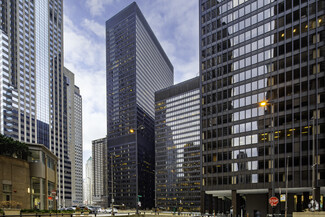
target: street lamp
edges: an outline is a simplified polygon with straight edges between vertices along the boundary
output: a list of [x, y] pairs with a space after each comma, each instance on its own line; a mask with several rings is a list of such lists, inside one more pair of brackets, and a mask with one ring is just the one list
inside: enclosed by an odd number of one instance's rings
[[[316, 134], [315, 127], [315, 117], [312, 117], [313, 124], [312, 131], [313, 144], [312, 147], [313, 151], [312, 156], [313, 157], [312, 164], [313, 164], [312, 167], [312, 201], [313, 199], [312, 210], [315, 211], [316, 211], [316, 200], [315, 195], [316, 185], [315, 168], [317, 164], [316, 156], [315, 149], [315, 132]], [[317, 116], [318, 115], [316, 111], [316, 118]]]
[[[139, 200], [138, 183], [138, 151], [137, 136], [137, 132], [135, 135], [136, 139], [135, 140], [136, 145], [135, 143], [136, 149], [136, 215], [140, 214], [139, 213]], [[139, 125], [136, 129], [131, 128], [129, 131], [131, 134], [135, 133], [135, 131], [139, 130], [143, 130], [145, 127], [143, 125]]]
[[113, 169], [113, 156], [111, 153], [111, 191], [112, 195], [111, 199], [112, 197], [111, 202], [111, 214], [112, 216], [116, 215], [114, 213], [114, 183], [113, 174], [114, 176]]
[[287, 217], [287, 209], [288, 193], [288, 180], [289, 166], [289, 162], [290, 156], [287, 157], [286, 168], [286, 186], [285, 201], [285, 217]]
[[[274, 184], [275, 180], [275, 173], [274, 169], [275, 163], [275, 140], [274, 142], [275, 136], [275, 129], [274, 110], [274, 103], [264, 100], [259, 103], [259, 106], [262, 107], [266, 108], [269, 104], [271, 106], [273, 110], [272, 113], [272, 117], [271, 121], [272, 125], [272, 197], [276, 196], [275, 195], [275, 188]], [[274, 208], [272, 205], [272, 216], [274, 216]]]

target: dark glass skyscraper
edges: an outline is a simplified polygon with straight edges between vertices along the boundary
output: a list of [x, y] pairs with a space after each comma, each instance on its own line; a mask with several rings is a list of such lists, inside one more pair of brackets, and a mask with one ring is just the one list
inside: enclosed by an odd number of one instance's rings
[[[283, 193], [288, 181], [288, 212], [299, 211], [307, 208], [313, 185], [315, 188], [314, 196], [318, 202], [323, 200], [325, 180], [325, 150], [323, 145], [325, 141], [325, 128], [324, 51], [324, 1], [316, 0], [288, 0], [284, 1], [264, 0], [200, 0], [200, 51], [202, 99], [202, 182], [203, 198], [202, 210], [227, 212], [232, 205], [234, 214], [239, 214], [240, 209], [252, 216], [258, 211], [263, 215], [272, 211], [268, 203], [268, 197]], [[275, 212], [284, 212], [284, 203], [276, 208]], [[260, 101], [266, 101], [266, 107], [260, 107]], [[312, 177], [315, 162], [315, 183]]]
[[[108, 158], [113, 156], [114, 180], [114, 195], [115, 203], [120, 204], [124, 204], [129, 207], [135, 207], [139, 196], [141, 207], [153, 207], [154, 203], [154, 118], [155, 111], [154, 100], [154, 95], [155, 91], [165, 88], [173, 84], [173, 67], [136, 3], [133, 3], [127, 7], [106, 22], [106, 44], [107, 78], [107, 130]], [[108, 180], [112, 180], [110, 171], [108, 175]]]
[[156, 102], [155, 131], [155, 145], [156, 163], [155, 167], [156, 181], [155, 189], [156, 193], [156, 207], [160, 207], [171, 211], [175, 210], [182, 211], [200, 211], [200, 118], [200, 101], [199, 76], [192, 79], [156, 92], [155, 97]]

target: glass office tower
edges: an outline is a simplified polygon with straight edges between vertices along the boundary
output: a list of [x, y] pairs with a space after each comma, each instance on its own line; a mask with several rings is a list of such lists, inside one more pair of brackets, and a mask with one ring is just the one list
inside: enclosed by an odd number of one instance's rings
[[[106, 76], [107, 82], [107, 130], [108, 158], [113, 156], [114, 180], [114, 195], [115, 203], [120, 205], [124, 204], [128, 207], [136, 208], [136, 204], [141, 204], [141, 208], [149, 208], [154, 206], [154, 118], [155, 111], [154, 100], [154, 95], [155, 91], [165, 88], [173, 84], [173, 67], [136, 3], [133, 3], [127, 7], [106, 22], [106, 60], [107, 72]], [[111, 180], [110, 170], [111, 166], [109, 164], [108, 180]], [[108, 191], [111, 192], [111, 186]]]
[[71, 193], [70, 162], [67, 156], [68, 153], [66, 129], [66, 120], [67, 116], [65, 107], [64, 90], [63, 61], [63, 39], [62, 0], [42, 0], [28, 1], [9, 0], [0, 2], [1, 8], [0, 22], [1, 21], [0, 27], [1, 35], [0, 42], [5, 45], [1, 52], [5, 53], [3, 63], [0, 67], [1, 86], [0, 105], [1, 109], [0, 132], [5, 135], [24, 142], [44, 144], [48, 148], [59, 158], [58, 165], [58, 187], [59, 205], [67, 206], [71, 204]]
[[[314, 0], [287, 0], [283, 1], [265, 0], [200, 0], [200, 49], [202, 104], [202, 195], [203, 200], [202, 211], [229, 211], [232, 205], [234, 214], [239, 214], [240, 210], [252, 216], [259, 211], [262, 216], [273, 211], [268, 204], [268, 198], [273, 195], [283, 194], [288, 181], [288, 209], [289, 213], [307, 208], [312, 192], [312, 187], [315, 186], [314, 196], [318, 202], [323, 201], [325, 179], [324, 150], [324, 98], [324, 1]], [[276, 207], [275, 212], [284, 212], [284, 203]], [[267, 101], [264, 108], [258, 104], [262, 101]], [[315, 164], [315, 183], [313, 179], [313, 164]]]
[[156, 199], [156, 206], [171, 211], [200, 211], [200, 117], [200, 102], [199, 77], [195, 78], [156, 92], [155, 97], [156, 114], [155, 119], [155, 152], [156, 156], [155, 171], [156, 181], [155, 185]]

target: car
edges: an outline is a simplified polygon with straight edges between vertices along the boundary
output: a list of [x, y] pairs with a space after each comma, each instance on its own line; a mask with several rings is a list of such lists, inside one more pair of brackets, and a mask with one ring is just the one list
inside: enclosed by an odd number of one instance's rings
[[76, 206], [73, 206], [66, 208], [66, 210], [75, 211], [76, 210]]
[[102, 208], [100, 208], [96, 211], [99, 213], [106, 213], [106, 209]]
[[[107, 214], [108, 213], [112, 213], [112, 209], [111, 208], [107, 208], [109, 209], [106, 209]], [[118, 210], [115, 208], [113, 208], [113, 212], [116, 213], [118, 213]]]
[[85, 206], [83, 209], [85, 210], [86, 208], [89, 212], [90, 213], [94, 213], [95, 212], [95, 208], [92, 206]]

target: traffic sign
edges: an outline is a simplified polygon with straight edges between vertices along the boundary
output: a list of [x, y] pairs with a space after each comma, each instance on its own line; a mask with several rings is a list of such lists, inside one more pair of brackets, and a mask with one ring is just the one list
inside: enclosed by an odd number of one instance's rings
[[271, 197], [270, 199], [269, 197], [269, 202], [272, 207], [277, 206], [277, 205], [279, 201], [280, 200], [276, 197]]
[[286, 195], [285, 194], [281, 194], [280, 196], [280, 200], [281, 202], [285, 202], [286, 200]]
[[52, 192], [52, 195], [56, 195], [56, 190], [52, 190], [51, 194]]

